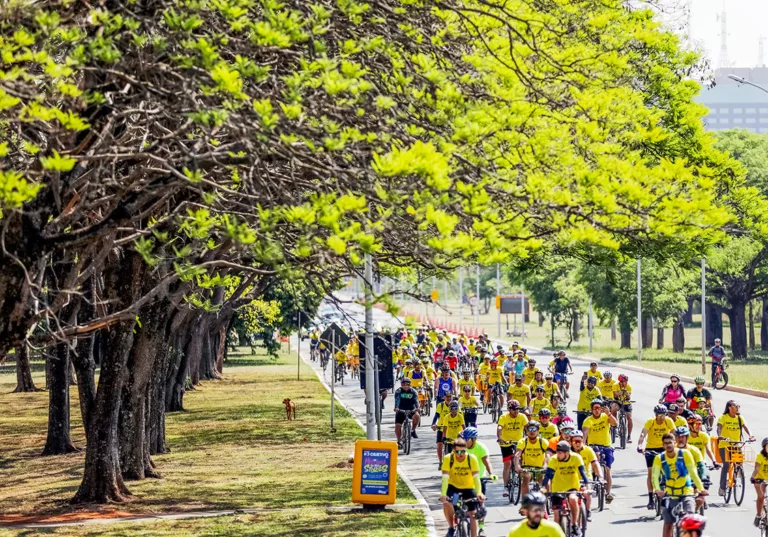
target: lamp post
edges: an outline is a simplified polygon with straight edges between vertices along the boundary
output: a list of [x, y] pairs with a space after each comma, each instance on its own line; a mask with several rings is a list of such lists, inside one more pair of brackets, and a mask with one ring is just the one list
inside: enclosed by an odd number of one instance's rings
[[732, 74], [728, 74], [727, 77], [741, 84], [749, 85], [768, 93], [768, 89], [760, 85], [747, 80], [744, 78], [737, 75]]

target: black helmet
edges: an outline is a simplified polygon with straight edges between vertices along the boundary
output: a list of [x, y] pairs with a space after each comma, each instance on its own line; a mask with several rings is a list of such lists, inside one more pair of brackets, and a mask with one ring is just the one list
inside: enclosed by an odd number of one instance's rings
[[661, 404], [657, 404], [654, 408], [654, 414], [659, 415], [666, 414], [668, 409], [665, 405]]
[[542, 493], [538, 492], [531, 492], [523, 496], [522, 501], [522, 507], [527, 507], [535, 505], [542, 506], [546, 505], [546, 497]]

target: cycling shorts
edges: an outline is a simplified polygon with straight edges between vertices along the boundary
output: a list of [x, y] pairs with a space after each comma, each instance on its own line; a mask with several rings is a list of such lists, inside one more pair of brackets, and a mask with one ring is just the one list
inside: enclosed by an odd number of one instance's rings
[[476, 492], [474, 488], [470, 489], [459, 489], [449, 484], [447, 489], [446, 496], [450, 499], [456, 494], [460, 495], [468, 512], [473, 512], [476, 510], [478, 501]]
[[593, 450], [597, 456], [598, 464], [600, 460], [600, 454], [602, 453], [605, 459], [605, 466], [610, 469], [614, 461], [614, 448], [610, 446], [590, 445]]
[[415, 410], [399, 410], [396, 415], [395, 422], [397, 424], [403, 424], [405, 420], [406, 415], [406, 411], [408, 413], [411, 418], [416, 412]]
[[655, 457], [660, 454], [664, 451], [663, 447], [658, 449], [646, 449], [644, 454], [645, 456], [647, 468], [652, 468]]
[[559, 373], [555, 373], [554, 376], [554, 382], [557, 383], [563, 381], [567, 381], [567, 377], [565, 374]]
[[551, 498], [552, 506], [553, 510], [568, 509], [567, 501], [571, 493], [578, 492], [576, 489], [572, 489], [566, 493], [552, 493]]
[[675, 518], [672, 513], [677, 504], [682, 503], [683, 513], [692, 514], [695, 512], [695, 501], [694, 496], [687, 495], [689, 496], [675, 497], [666, 497], [666, 502], [662, 511], [662, 518], [666, 524], [675, 524], [676, 522]]
[[508, 446], [500, 445], [502, 458], [504, 462], [510, 461], [513, 459], [516, 452], [517, 442], [515, 442]]

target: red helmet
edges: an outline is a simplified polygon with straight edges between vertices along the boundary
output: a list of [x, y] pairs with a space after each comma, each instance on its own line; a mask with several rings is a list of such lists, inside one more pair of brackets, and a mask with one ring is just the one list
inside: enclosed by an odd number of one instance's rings
[[628, 380], [628, 376], [624, 374], [620, 374], [618, 377], [618, 381], [621, 382], [627, 382]]
[[706, 518], [700, 515], [696, 514], [689, 514], [682, 517], [677, 526], [682, 530], [689, 531], [695, 530], [700, 533], [704, 531], [706, 524]]
[[492, 364], [498, 364], [498, 360], [496, 358], [492, 358], [490, 362]]

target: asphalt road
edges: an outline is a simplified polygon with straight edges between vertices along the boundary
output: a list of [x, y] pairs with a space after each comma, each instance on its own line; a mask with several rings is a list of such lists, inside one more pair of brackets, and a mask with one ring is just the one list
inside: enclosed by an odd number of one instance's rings
[[[647, 510], [646, 471], [643, 456], [636, 452], [634, 443], [626, 450], [617, 449], [613, 469], [613, 492], [616, 499], [601, 513], [594, 512], [587, 533], [593, 536], [643, 537], [662, 534], [662, 522], [653, 518], [653, 512]], [[439, 502], [440, 490], [440, 476], [435, 448], [435, 433], [426, 427], [418, 428], [419, 439], [413, 441], [411, 455], [399, 457], [399, 464], [423, 494], [432, 509], [439, 535], [443, 535], [447, 528]], [[717, 496], [718, 471], [712, 471], [712, 486], [709, 501], [707, 534], [716, 536], [735, 535], [759, 535], [759, 530], [753, 527], [755, 491], [748, 481], [744, 502], [741, 507], [723, 504], [723, 498]], [[508, 503], [499, 480], [496, 484], [489, 484], [485, 533], [490, 537], [504, 537], [520, 521], [519, 508]], [[643, 423], [652, 416], [652, 409], [660, 395], [665, 379], [626, 371], [633, 389], [635, 427], [632, 440], [637, 441]], [[727, 399], [733, 397], [741, 404], [741, 412], [749, 428], [759, 441], [764, 436], [768, 436], [768, 416], [766, 400], [751, 396], [716, 391], [713, 395], [715, 411], [722, 414]], [[502, 464], [498, 446], [495, 441], [495, 426], [488, 415], [478, 416], [479, 439], [489, 447], [494, 473], [501, 476]], [[364, 421], [364, 393], [348, 378], [343, 386], [337, 386], [337, 395]], [[392, 399], [388, 398], [385, 405], [382, 427], [382, 439], [394, 439], [394, 418]], [[374, 324], [382, 326], [395, 326], [397, 321], [381, 310], [374, 310]], [[345, 307], [345, 313], [354, 321], [362, 323], [363, 318], [362, 307], [351, 305]], [[578, 379], [587, 367], [586, 362], [573, 360], [574, 379]], [[574, 412], [578, 387], [577, 382], [572, 382], [569, 409]], [[549, 354], [529, 353], [548, 362]], [[614, 372], [614, 379], [620, 371], [618, 367]], [[751, 464], [746, 475], [751, 475]], [[326, 379], [330, 380], [330, 369]]]

